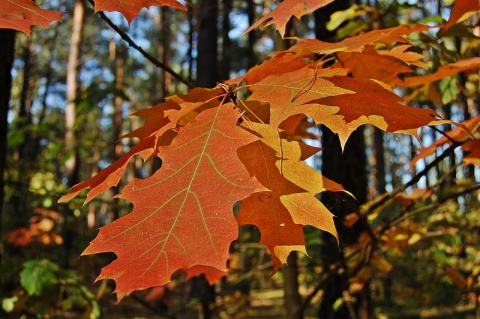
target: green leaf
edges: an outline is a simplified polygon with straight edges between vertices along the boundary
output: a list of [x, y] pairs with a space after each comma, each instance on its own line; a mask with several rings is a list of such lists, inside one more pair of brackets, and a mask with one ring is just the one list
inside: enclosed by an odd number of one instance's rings
[[363, 10], [358, 10], [360, 9], [358, 5], [355, 4], [349, 8], [345, 10], [335, 12], [330, 16], [330, 20], [327, 24], [326, 26], [327, 30], [332, 31], [336, 29], [344, 22], [348, 20], [354, 19], [356, 17], [366, 12]]
[[17, 296], [13, 296], [13, 297], [3, 299], [2, 302], [2, 308], [5, 312], [9, 313], [13, 311], [15, 304], [18, 300], [18, 298]]
[[27, 291], [29, 295], [33, 296], [35, 295], [40, 296], [43, 290], [48, 287], [56, 283], [57, 279], [56, 273], [59, 269], [58, 265], [46, 259], [38, 261], [39, 260], [31, 260], [27, 261], [23, 264], [24, 268], [20, 274], [20, 281], [23, 288]]
[[437, 86], [438, 92], [440, 93], [442, 101], [443, 104], [447, 104], [455, 100], [460, 92], [459, 88], [458, 87], [458, 81], [456, 76], [454, 76], [450, 77], [444, 78], [438, 81]]

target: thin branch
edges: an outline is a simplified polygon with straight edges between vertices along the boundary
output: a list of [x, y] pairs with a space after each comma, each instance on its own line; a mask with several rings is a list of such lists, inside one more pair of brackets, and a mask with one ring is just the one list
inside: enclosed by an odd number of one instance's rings
[[[122, 39], [139, 52], [148, 60], [156, 66], [162, 69], [166, 72], [172, 75], [173, 77], [181, 82], [191, 89], [195, 87], [195, 85], [189, 81], [185, 79], [168, 66], [151, 55], [145, 51], [132, 40], [129, 35], [122, 30], [116, 25], [101, 11], [97, 12], [103, 20], [115, 31], [119, 34]], [[94, 4], [94, 0], [88, 0], [93, 6]]]
[[450, 155], [457, 147], [465, 143], [464, 141], [460, 142], [455, 142], [439, 156], [433, 161], [429, 164], [420, 172], [415, 175], [410, 181], [398, 188], [391, 192], [376, 203], [370, 206], [368, 210], [364, 212], [361, 212], [362, 215], [367, 216], [372, 212], [394, 197], [398, 194], [402, 192], [409, 187], [412, 186], [420, 180], [424, 176], [434, 167], [440, 163], [444, 159]]
[[381, 235], [394, 226], [397, 225], [404, 220], [424, 212], [432, 210], [437, 208], [449, 200], [453, 199], [458, 197], [475, 191], [480, 189], [480, 184], [471, 187], [463, 190], [457, 193], [452, 194], [443, 198], [438, 201], [428, 205], [422, 207], [412, 211], [404, 210], [400, 215], [393, 219], [380, 230], [379, 233]]

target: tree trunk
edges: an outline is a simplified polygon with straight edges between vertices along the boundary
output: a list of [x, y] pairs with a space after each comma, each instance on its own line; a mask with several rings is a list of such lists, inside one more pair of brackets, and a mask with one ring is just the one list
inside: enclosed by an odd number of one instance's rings
[[[332, 194], [328, 192], [322, 193], [322, 200], [336, 217], [335, 222], [340, 242], [340, 247], [345, 247], [357, 242], [358, 238], [364, 229], [361, 223], [357, 223], [351, 228], [346, 228], [343, 223], [344, 217], [350, 213], [357, 212], [360, 204], [366, 202], [368, 187], [366, 167], [367, 161], [365, 150], [364, 129], [360, 128], [353, 132], [345, 146], [343, 153], [341, 149], [338, 136], [325, 127], [322, 127], [322, 174], [331, 179], [341, 184], [355, 196], [356, 200], [339, 193]], [[349, 276], [342, 250], [339, 251], [336, 240], [333, 236], [325, 233], [322, 253], [325, 264], [323, 269], [328, 269], [334, 265], [336, 270], [329, 275], [324, 285], [324, 295], [318, 311], [318, 318], [339, 319], [353, 318], [364, 319], [373, 317], [372, 309], [367, 286], [364, 291], [352, 298], [349, 295]], [[333, 41], [335, 34], [326, 29], [325, 25], [331, 14], [337, 11], [346, 9], [351, 5], [348, 0], [339, 0], [315, 12], [315, 29], [317, 38], [324, 41]], [[342, 300], [341, 306], [337, 304], [338, 300]]]
[[[123, 150], [122, 142], [120, 140], [122, 125], [122, 119], [123, 121], [122, 112], [123, 98], [119, 96], [116, 96], [114, 101], [115, 107], [113, 123], [113, 142], [114, 146], [113, 150], [114, 156], [114, 160], [118, 159], [122, 156]], [[126, 49], [123, 45], [116, 46], [114, 41], [114, 51], [111, 55], [115, 57], [113, 62], [116, 67], [116, 86], [117, 94], [124, 90], [124, 69]], [[114, 197], [112, 200], [112, 207], [110, 221], [116, 220], [120, 217], [119, 198]], [[119, 191], [118, 186], [114, 188], [114, 195], [118, 195]]]
[[284, 299], [287, 317], [285, 318], [289, 319], [303, 319], [302, 301], [301, 297], [299, 293], [298, 270], [298, 253], [294, 251], [290, 253], [287, 259], [287, 264], [282, 269], [283, 274], [284, 278]]
[[[258, 61], [257, 57], [256, 57], [254, 48], [257, 40], [257, 30], [256, 28], [247, 33], [248, 38], [247, 59], [247, 68], [249, 69], [256, 65]], [[248, 24], [252, 26], [255, 22], [255, 2], [252, 0], [247, 0], [247, 6]]]
[[[5, 191], [5, 182], [4, 178], [7, 165], [8, 142], [7, 138], [8, 132], [8, 120], [7, 122], [12, 82], [11, 70], [13, 65], [14, 57], [14, 53], [15, 31], [7, 29], [0, 29], [0, 43], [2, 44], [0, 47], [0, 238], [3, 238], [3, 219]], [[0, 264], [3, 260], [2, 257], [3, 253], [0, 253]]]
[[231, 42], [229, 34], [231, 28], [230, 19], [230, 14], [232, 10], [232, 0], [224, 0], [222, 4], [223, 4], [222, 8], [223, 13], [222, 14], [223, 19], [222, 24], [222, 59], [221, 74], [220, 76], [221, 80], [226, 80], [230, 78], [231, 60]]
[[[76, 115], [76, 106], [78, 102], [79, 92], [79, 87], [78, 78], [80, 67], [82, 42], [85, 11], [85, 4], [84, 0], [77, 0], [74, 7], [72, 25], [72, 33], [70, 41], [70, 46], [67, 67], [67, 76], [66, 74], [67, 88], [66, 97], [67, 103], [65, 111], [65, 123], [66, 127], [65, 138], [66, 151], [69, 156], [65, 163], [65, 169], [68, 185], [71, 187], [79, 182], [79, 154], [77, 146], [75, 127]], [[70, 254], [74, 238], [76, 234], [76, 223], [72, 219], [71, 212], [67, 211], [65, 218], [64, 241], [65, 253], [64, 266], [69, 268], [70, 262]]]
[[73, 23], [68, 60], [66, 80], [67, 88], [66, 97], [67, 103], [65, 111], [66, 131], [65, 136], [66, 150], [69, 156], [65, 164], [66, 176], [70, 187], [79, 182], [78, 167], [78, 153], [76, 145], [76, 135], [74, 126], [76, 118], [76, 108], [79, 91], [78, 77], [80, 68], [80, 62], [83, 32], [85, 11], [85, 4], [84, 0], [77, 0], [74, 7], [72, 24]]
[[197, 75], [196, 82], [198, 86], [205, 87], [213, 87], [218, 83], [217, 60], [218, 51], [217, 48], [217, 36], [218, 38], [217, 23], [218, 13], [217, 0], [200, 0], [198, 4], [199, 18], [198, 40]]

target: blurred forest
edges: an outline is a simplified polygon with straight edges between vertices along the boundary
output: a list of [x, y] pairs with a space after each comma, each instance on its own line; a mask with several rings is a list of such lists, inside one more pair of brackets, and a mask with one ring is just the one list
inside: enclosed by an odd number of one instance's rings
[[[167, 7], [144, 8], [130, 26], [119, 13], [95, 12], [87, 0], [63, 1], [34, 1], [42, 8], [64, 12], [62, 21], [47, 28], [34, 27], [30, 37], [19, 32], [0, 28], [0, 271], [0, 318], [359, 318], [480, 318], [480, 172], [478, 159], [468, 159], [458, 140], [432, 144], [456, 127], [449, 124], [421, 129], [419, 141], [409, 135], [388, 134], [368, 125], [355, 130], [342, 153], [338, 137], [326, 128], [311, 126], [308, 130], [321, 138], [307, 142], [326, 149], [308, 163], [327, 177], [343, 185], [355, 198], [343, 193], [322, 193], [321, 200], [334, 214], [340, 243], [331, 235], [308, 226], [304, 229], [309, 256], [293, 252], [280, 272], [270, 278], [272, 265], [267, 248], [258, 244], [260, 233], [254, 226], [241, 226], [239, 239], [232, 244], [229, 275], [211, 286], [203, 276], [188, 278], [182, 273], [176, 274], [168, 285], [135, 292], [116, 305], [111, 281], [94, 282], [102, 267], [115, 258], [114, 253], [79, 257], [101, 227], [131, 211], [131, 204], [115, 197], [127, 182], [152, 175], [161, 165], [160, 161], [132, 158], [120, 185], [85, 206], [81, 197], [64, 204], [56, 203], [72, 186], [98, 173], [136, 145], [135, 139], [119, 139], [141, 125], [141, 119], [130, 114], [155, 105], [171, 94], [184, 93], [193, 86], [214, 87], [217, 83], [242, 74], [265, 59], [274, 51], [284, 50], [295, 44], [295, 36], [334, 42], [367, 31], [388, 28], [403, 24], [441, 24], [450, 18], [453, 0], [339, 0], [302, 18], [289, 20], [284, 40], [272, 26], [242, 33], [273, 6], [269, 0], [192, 0], [187, 12]], [[480, 115], [479, 69], [439, 79], [426, 89], [395, 89], [416, 107], [433, 109], [445, 118], [458, 122], [477, 119]], [[430, 73], [446, 64], [480, 55], [480, 17], [478, 13], [442, 32], [437, 29], [409, 35], [417, 53], [423, 54]], [[418, 148], [433, 145], [433, 154], [414, 159]]]

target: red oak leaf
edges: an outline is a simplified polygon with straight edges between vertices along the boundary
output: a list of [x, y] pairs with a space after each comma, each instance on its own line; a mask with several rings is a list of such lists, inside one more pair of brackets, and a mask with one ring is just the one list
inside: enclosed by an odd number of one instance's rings
[[0, 28], [15, 29], [30, 35], [31, 31], [30, 28], [34, 25], [38, 25], [48, 27], [52, 22], [60, 20], [62, 13], [39, 8], [34, 2], [33, 0], [0, 0], [0, 4], [2, 8], [0, 14]]
[[417, 161], [431, 155], [440, 147], [447, 144], [452, 145], [452, 141], [461, 142], [468, 141], [461, 146], [463, 150], [469, 153], [464, 157], [463, 161], [464, 165], [473, 164], [480, 164], [480, 149], [479, 151], [480, 143], [479, 144], [480, 136], [480, 116], [478, 116], [460, 123], [462, 124], [454, 129], [445, 133], [448, 136], [444, 136], [427, 147], [419, 148], [419, 154], [414, 157], [410, 162], [410, 166], [413, 167]]
[[[270, 103], [270, 124], [277, 127], [285, 120], [293, 115], [300, 114], [309, 114], [315, 112], [319, 113], [323, 110], [311, 105], [303, 105], [307, 102], [324, 97], [344, 94], [353, 92], [336, 86], [328, 80], [335, 75], [347, 75], [347, 69], [321, 69], [317, 70], [306, 66], [299, 70], [285, 73], [281, 75], [272, 75], [251, 86], [252, 94], [250, 98], [252, 100], [262, 101]], [[330, 116], [336, 112], [329, 108], [324, 108], [322, 116]]]
[[391, 28], [370, 31], [353, 37], [349, 37], [339, 42], [335, 43], [326, 42], [315, 39], [307, 39], [301, 40], [288, 51], [290, 51], [305, 55], [309, 53], [331, 54], [337, 52], [345, 51], [346, 52], [361, 52], [367, 46], [378, 43], [388, 45], [394, 43], [409, 43], [410, 41], [403, 36], [413, 33], [427, 30], [431, 28], [431, 27], [423, 25], [416, 25], [412, 26], [400, 25], [399, 26]]
[[96, 0], [95, 3], [95, 12], [102, 11], [115, 11], [119, 12], [124, 15], [128, 22], [130, 24], [133, 19], [136, 18], [139, 12], [143, 8], [148, 8], [152, 6], [167, 6], [186, 11], [186, 7], [175, 0], [137, 0], [133, 1], [129, 0]]
[[443, 30], [445, 31], [452, 26], [464, 20], [473, 15], [480, 10], [480, 0], [455, 0], [448, 22], [443, 26]]
[[399, 76], [399, 74], [406, 73], [413, 73], [412, 69], [406, 65], [400, 60], [395, 57], [388, 55], [382, 55], [376, 50], [371, 47], [367, 47], [363, 52], [349, 52], [351, 53], [342, 52], [336, 53], [341, 66], [350, 69], [352, 76], [356, 78], [371, 79], [375, 79], [391, 85], [402, 85], [403, 81]]
[[212, 285], [219, 281], [224, 277], [227, 276], [228, 272], [223, 270], [219, 270], [219, 269], [213, 267], [200, 265], [197, 265], [190, 268], [184, 270], [186, 273], [186, 278], [187, 280], [193, 277], [202, 275], [203, 274], [207, 280], [210, 285]]
[[171, 145], [159, 148], [159, 155], [162, 159], [162, 167], [152, 176], [143, 180], [135, 180], [126, 187], [120, 197], [133, 203], [134, 207], [133, 211], [127, 215], [100, 229], [99, 234], [84, 251], [84, 255], [105, 252], [113, 252], [119, 257], [103, 269], [98, 279], [112, 278], [117, 282], [116, 290], [119, 300], [132, 291], [168, 283], [174, 271], [199, 265], [208, 266], [224, 270], [229, 257], [228, 253], [230, 244], [237, 236], [238, 227], [232, 212], [233, 204], [258, 191], [266, 190], [256, 179], [251, 177], [241, 162], [237, 158], [237, 148], [256, 141], [256, 137], [236, 125], [239, 115], [232, 103], [202, 112], [195, 121], [181, 129]]
[[[141, 127], [123, 136], [132, 138], [135, 137], [140, 139], [139, 143], [127, 153], [111, 165], [101, 171], [95, 176], [72, 187], [68, 194], [61, 197], [59, 201], [60, 203], [68, 201], [76, 196], [82, 191], [88, 189], [90, 190], [87, 195], [84, 204], [86, 204], [98, 195], [103, 193], [110, 188], [117, 186], [124, 173], [129, 160], [136, 155], [140, 155], [145, 160], [156, 155], [157, 147], [169, 145], [177, 133], [178, 128], [184, 126], [188, 123], [194, 120], [200, 111], [219, 105], [220, 101], [213, 98], [217, 96], [221, 91], [217, 89], [209, 89], [199, 88], [191, 91], [187, 94], [169, 97], [166, 102], [158, 104], [154, 107], [141, 110], [133, 114], [146, 118], [145, 124]], [[208, 102], [198, 102], [203, 99], [211, 101]]]
[[295, 0], [284, 0], [273, 10], [264, 16], [247, 29], [245, 33], [250, 31], [261, 24], [267, 22], [264, 26], [268, 26], [273, 24], [277, 24], [277, 29], [283, 38], [285, 34], [286, 25], [292, 16], [299, 18], [329, 4], [335, 0], [305, 0], [301, 1]]
[[249, 123], [245, 125], [262, 136], [261, 141], [247, 145], [239, 150], [239, 157], [252, 175], [256, 175], [261, 183], [272, 191], [256, 193], [240, 202], [240, 210], [237, 217], [239, 225], [252, 224], [257, 226], [261, 234], [260, 243], [266, 245], [271, 252], [274, 272], [286, 261], [290, 252], [295, 250], [306, 253], [304, 245], [303, 230], [304, 225], [310, 225], [329, 232], [335, 236], [337, 235], [333, 221], [333, 216], [323, 204], [314, 195], [326, 190], [323, 186], [323, 180], [321, 175], [302, 160], [318, 152], [318, 148], [310, 147], [300, 142], [283, 140], [279, 138], [279, 131], [271, 126], [257, 123]]
[[460, 72], [472, 69], [478, 69], [480, 66], [480, 57], [475, 57], [469, 59], [461, 60], [454, 63], [443, 65], [439, 67], [435, 73], [425, 75], [408, 77], [403, 81], [405, 82], [404, 86], [413, 87], [428, 84], [437, 81], [446, 77], [454, 75]]
[[328, 79], [334, 84], [340, 88], [357, 92], [350, 94], [346, 94], [335, 96], [328, 96], [308, 103], [318, 103], [320, 109], [327, 105], [337, 110], [334, 115], [326, 117], [322, 116], [325, 112], [322, 110], [319, 115], [313, 114], [306, 114], [314, 119], [317, 124], [324, 124], [331, 130], [339, 135], [340, 140], [343, 147], [351, 133], [360, 126], [366, 124], [371, 124], [382, 130], [394, 133], [405, 133], [418, 137], [417, 131], [420, 126], [441, 124], [437, 113], [432, 110], [410, 107], [403, 104], [403, 100], [396, 94], [374, 81], [337, 76]]

